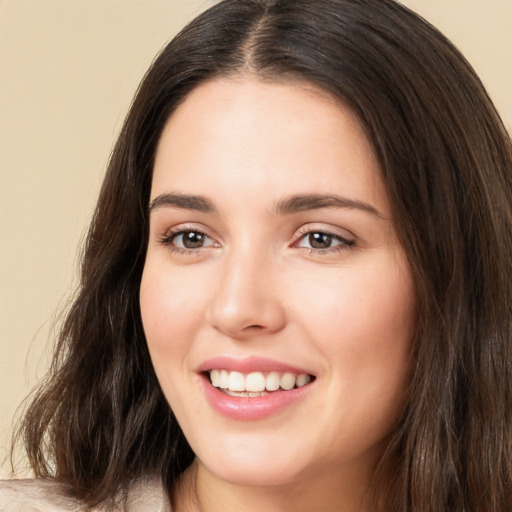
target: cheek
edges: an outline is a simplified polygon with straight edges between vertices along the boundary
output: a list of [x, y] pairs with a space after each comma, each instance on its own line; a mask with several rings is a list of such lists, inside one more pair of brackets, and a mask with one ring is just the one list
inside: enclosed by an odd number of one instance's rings
[[[323, 286], [312, 287], [311, 283], [305, 283], [298, 295], [302, 297], [301, 308], [297, 313], [309, 335], [323, 354], [332, 376], [345, 391], [357, 389], [359, 395], [378, 388], [391, 399], [404, 388], [409, 375], [411, 346], [415, 325], [415, 311], [414, 288], [408, 265], [387, 256], [368, 265], [340, 270], [335, 280], [325, 281]], [[319, 290], [314, 296], [307, 290]]]
[[379, 261], [343, 269], [336, 273], [332, 272], [326, 279], [319, 278], [315, 284], [308, 280], [303, 282], [302, 290], [297, 290], [298, 302], [302, 310], [300, 314], [310, 318], [308, 323], [330, 340], [345, 339], [355, 346], [370, 344], [377, 347], [391, 339], [410, 339], [414, 323], [414, 289], [410, 273], [406, 264], [383, 258], [384, 261]]
[[155, 371], [164, 391], [172, 386], [168, 383], [175, 373], [177, 368], [182, 367], [188, 353], [188, 343], [197, 324], [197, 317], [201, 305], [197, 301], [198, 291], [193, 283], [181, 283], [175, 279], [171, 279], [164, 266], [148, 261], [144, 270], [140, 290], [140, 300], [141, 316], [148, 347]]
[[176, 272], [171, 274], [164, 264], [150, 261], [146, 263], [142, 278], [140, 290], [140, 304], [142, 320], [147, 339], [149, 345], [168, 345], [172, 338], [173, 345], [181, 340], [180, 331], [193, 327], [202, 308], [200, 300], [202, 287], [200, 279], [190, 279], [186, 272]]

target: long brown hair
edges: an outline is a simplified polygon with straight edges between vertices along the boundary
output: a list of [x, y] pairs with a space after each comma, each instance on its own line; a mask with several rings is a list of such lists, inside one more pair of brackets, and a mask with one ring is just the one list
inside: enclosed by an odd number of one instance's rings
[[136, 477], [156, 473], [169, 490], [194, 457], [160, 389], [150, 361], [141, 324], [138, 295], [148, 235], [148, 203], [155, 149], [166, 120], [195, 86], [214, 77], [248, 72], [270, 80], [303, 80], [321, 86], [355, 111], [364, 125], [379, 160], [400, 239], [413, 271], [418, 299], [418, 322], [413, 351], [414, 367], [406, 405], [375, 476], [375, 485], [390, 511], [415, 512], [509, 512], [512, 502], [512, 156], [510, 138], [477, 76], [458, 51], [432, 26], [393, 0], [224, 0], [195, 19], [162, 51], [143, 80], [114, 149], [85, 246], [79, 292], [63, 326], [50, 372], [29, 408], [20, 430], [35, 475], [67, 482], [88, 505], [110, 502]]

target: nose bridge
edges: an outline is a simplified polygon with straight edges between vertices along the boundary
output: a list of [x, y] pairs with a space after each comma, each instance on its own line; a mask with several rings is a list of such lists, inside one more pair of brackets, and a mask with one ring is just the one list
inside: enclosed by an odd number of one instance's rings
[[234, 338], [246, 338], [254, 334], [258, 335], [275, 332], [281, 329], [284, 324], [285, 318], [284, 310], [279, 297], [276, 261], [268, 251], [261, 247], [256, 247], [249, 242], [242, 241], [231, 248], [223, 258], [222, 265], [217, 282], [217, 289], [213, 291], [208, 313], [208, 319], [213, 327]]

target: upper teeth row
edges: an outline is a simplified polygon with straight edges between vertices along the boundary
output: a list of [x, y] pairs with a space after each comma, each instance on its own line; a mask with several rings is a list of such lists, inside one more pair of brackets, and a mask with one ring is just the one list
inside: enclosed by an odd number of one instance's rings
[[253, 372], [248, 374], [244, 374], [240, 372], [214, 369], [209, 372], [212, 385], [219, 388], [240, 392], [252, 392], [275, 391], [281, 388], [284, 390], [292, 390], [295, 386], [302, 387], [310, 382], [310, 376], [306, 374], [300, 374], [272, 372], [265, 374], [261, 372]]

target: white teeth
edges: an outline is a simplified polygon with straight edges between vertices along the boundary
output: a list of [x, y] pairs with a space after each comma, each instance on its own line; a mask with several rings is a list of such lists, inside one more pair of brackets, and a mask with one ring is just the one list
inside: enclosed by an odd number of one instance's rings
[[275, 391], [279, 389], [280, 385], [280, 376], [278, 372], [272, 372], [267, 375], [266, 382], [266, 389], [269, 391]]
[[212, 370], [210, 373], [210, 377], [212, 385], [215, 387], [219, 387], [220, 383], [220, 373], [222, 373], [218, 370]]
[[310, 382], [311, 379], [309, 375], [305, 374], [301, 374], [297, 376], [296, 382], [296, 386], [298, 387], [302, 387]]
[[223, 389], [225, 389], [229, 388], [229, 372], [225, 370], [221, 370], [220, 374], [219, 387]]
[[297, 388], [305, 386], [311, 381], [311, 377], [306, 374], [300, 374], [272, 372], [265, 375], [263, 372], [253, 372], [246, 375], [240, 372], [214, 369], [209, 372], [212, 385], [221, 389], [233, 396], [263, 396], [272, 391], [276, 391], [280, 388], [287, 391], [297, 387]]
[[280, 386], [280, 387], [284, 389], [285, 390], [292, 390], [295, 385], [295, 375], [290, 373], [286, 373], [281, 377]]
[[264, 396], [268, 394], [267, 392], [247, 392], [249, 391], [241, 392], [235, 392], [228, 389], [222, 391], [226, 394], [230, 396], [241, 397], [257, 397]]
[[266, 380], [264, 375], [260, 372], [254, 372], [247, 375], [245, 383], [245, 389], [250, 392], [260, 392], [265, 390], [266, 384]]
[[243, 374], [239, 372], [230, 372], [229, 377], [229, 383], [228, 388], [232, 391], [246, 391], [245, 384], [245, 378]]

